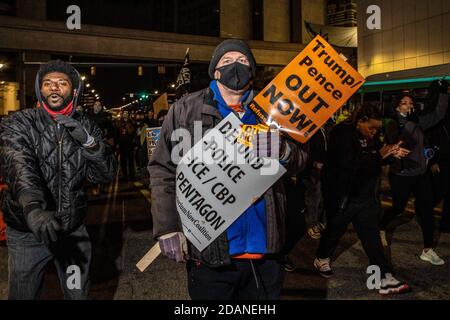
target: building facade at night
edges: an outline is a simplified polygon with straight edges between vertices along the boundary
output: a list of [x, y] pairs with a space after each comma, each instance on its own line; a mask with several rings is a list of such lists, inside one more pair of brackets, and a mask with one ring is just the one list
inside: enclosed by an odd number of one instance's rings
[[[280, 0], [276, 1], [248, 0], [221, 1], [217, 0], [198, 0], [186, 2], [174, 0], [166, 1], [147, 1], [139, 0], [120, 2], [98, 0], [62, 1], [0, 0], [0, 54], [4, 52], [12, 59], [9, 63], [15, 66], [9, 70], [9, 78], [4, 80], [18, 83], [20, 104], [23, 108], [33, 95], [33, 79], [38, 67], [28, 62], [45, 61], [55, 56], [76, 60], [76, 57], [103, 59], [161, 63], [167, 65], [183, 61], [186, 48], [190, 47], [190, 57], [191, 63], [203, 64], [205, 69], [214, 48], [223, 38], [238, 38], [245, 39], [253, 50], [259, 66], [269, 73], [272, 67], [272, 74], [288, 63], [312, 39], [304, 25], [304, 21], [323, 25], [327, 23], [327, 0]], [[81, 9], [81, 30], [67, 30], [66, 21], [70, 14], [66, 13], [67, 7], [76, 3]]]
[[[358, 70], [363, 76], [367, 77], [372, 75], [412, 69], [450, 64], [450, 32], [450, 1], [444, 0], [359, 0], [358, 5]], [[379, 5], [381, 16], [381, 30], [369, 30], [366, 23], [368, 16], [366, 9], [371, 5]]]

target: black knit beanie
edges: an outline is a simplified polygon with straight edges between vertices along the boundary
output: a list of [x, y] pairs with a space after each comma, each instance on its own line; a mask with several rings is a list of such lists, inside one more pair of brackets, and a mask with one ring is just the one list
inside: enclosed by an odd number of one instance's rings
[[252, 52], [248, 45], [244, 41], [237, 39], [227, 39], [219, 44], [214, 50], [209, 66], [209, 70], [208, 72], [211, 79], [214, 79], [214, 73], [217, 65], [222, 56], [226, 53], [231, 51], [235, 51], [240, 52], [246, 56], [250, 64], [251, 69], [253, 78], [255, 77], [256, 73], [256, 62]]

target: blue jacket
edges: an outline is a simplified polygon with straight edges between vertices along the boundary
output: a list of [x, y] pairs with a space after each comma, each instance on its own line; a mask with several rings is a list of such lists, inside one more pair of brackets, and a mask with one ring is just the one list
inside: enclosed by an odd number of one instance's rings
[[[249, 207], [227, 230], [227, 235], [229, 242], [229, 252], [231, 256], [246, 253], [257, 253], [264, 254], [267, 252], [266, 245], [266, 221], [265, 202], [264, 197], [262, 197]], [[214, 99], [217, 103], [219, 111], [223, 117], [229, 116], [229, 113], [234, 112], [224, 101], [217, 86], [217, 82], [214, 80], [210, 82], [210, 87], [214, 94]], [[240, 120], [245, 124], [256, 124], [257, 122], [256, 115], [248, 108], [245, 106], [245, 113]], [[245, 101], [250, 93], [250, 90], [244, 94], [241, 101]]]

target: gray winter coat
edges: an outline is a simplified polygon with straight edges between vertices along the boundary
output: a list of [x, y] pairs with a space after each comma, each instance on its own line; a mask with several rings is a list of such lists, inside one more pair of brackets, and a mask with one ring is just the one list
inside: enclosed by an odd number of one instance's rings
[[[183, 128], [189, 131], [193, 140], [194, 134], [194, 121], [202, 121], [202, 134], [204, 135], [206, 130], [213, 128], [221, 121], [222, 117], [213, 98], [213, 92], [209, 88], [187, 95], [176, 102], [170, 109], [162, 127], [160, 139], [149, 162], [150, 183], [152, 198], [153, 236], [156, 240], [159, 236], [169, 233], [182, 231], [181, 222], [176, 207], [176, 195], [175, 182], [176, 166], [171, 159], [171, 153], [176, 144], [171, 141], [171, 134], [175, 129]], [[285, 231], [286, 213], [287, 209], [286, 196], [282, 178], [265, 193], [267, 228], [267, 254], [277, 254], [282, 250], [286, 236]], [[193, 245], [189, 244], [189, 258], [203, 263], [211, 267], [217, 267], [230, 264], [231, 260], [228, 250], [227, 235], [225, 231], [202, 252], [198, 251]], [[306, 163], [307, 154], [300, 145], [290, 140], [286, 140], [291, 149], [291, 155], [285, 167], [288, 171], [286, 175], [291, 176], [303, 169]], [[253, 94], [251, 94], [245, 105], [251, 101]], [[191, 142], [192, 147], [196, 141]]]

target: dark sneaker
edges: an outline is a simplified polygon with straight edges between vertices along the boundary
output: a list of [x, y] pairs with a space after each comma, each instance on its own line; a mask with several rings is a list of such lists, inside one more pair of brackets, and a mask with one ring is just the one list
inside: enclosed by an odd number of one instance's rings
[[317, 258], [314, 261], [314, 266], [322, 277], [327, 278], [331, 278], [334, 274], [331, 268], [330, 262], [330, 258], [325, 259], [321, 259]]
[[289, 257], [287, 256], [285, 256], [283, 264], [284, 269], [288, 272], [292, 272], [295, 271], [296, 268]]

